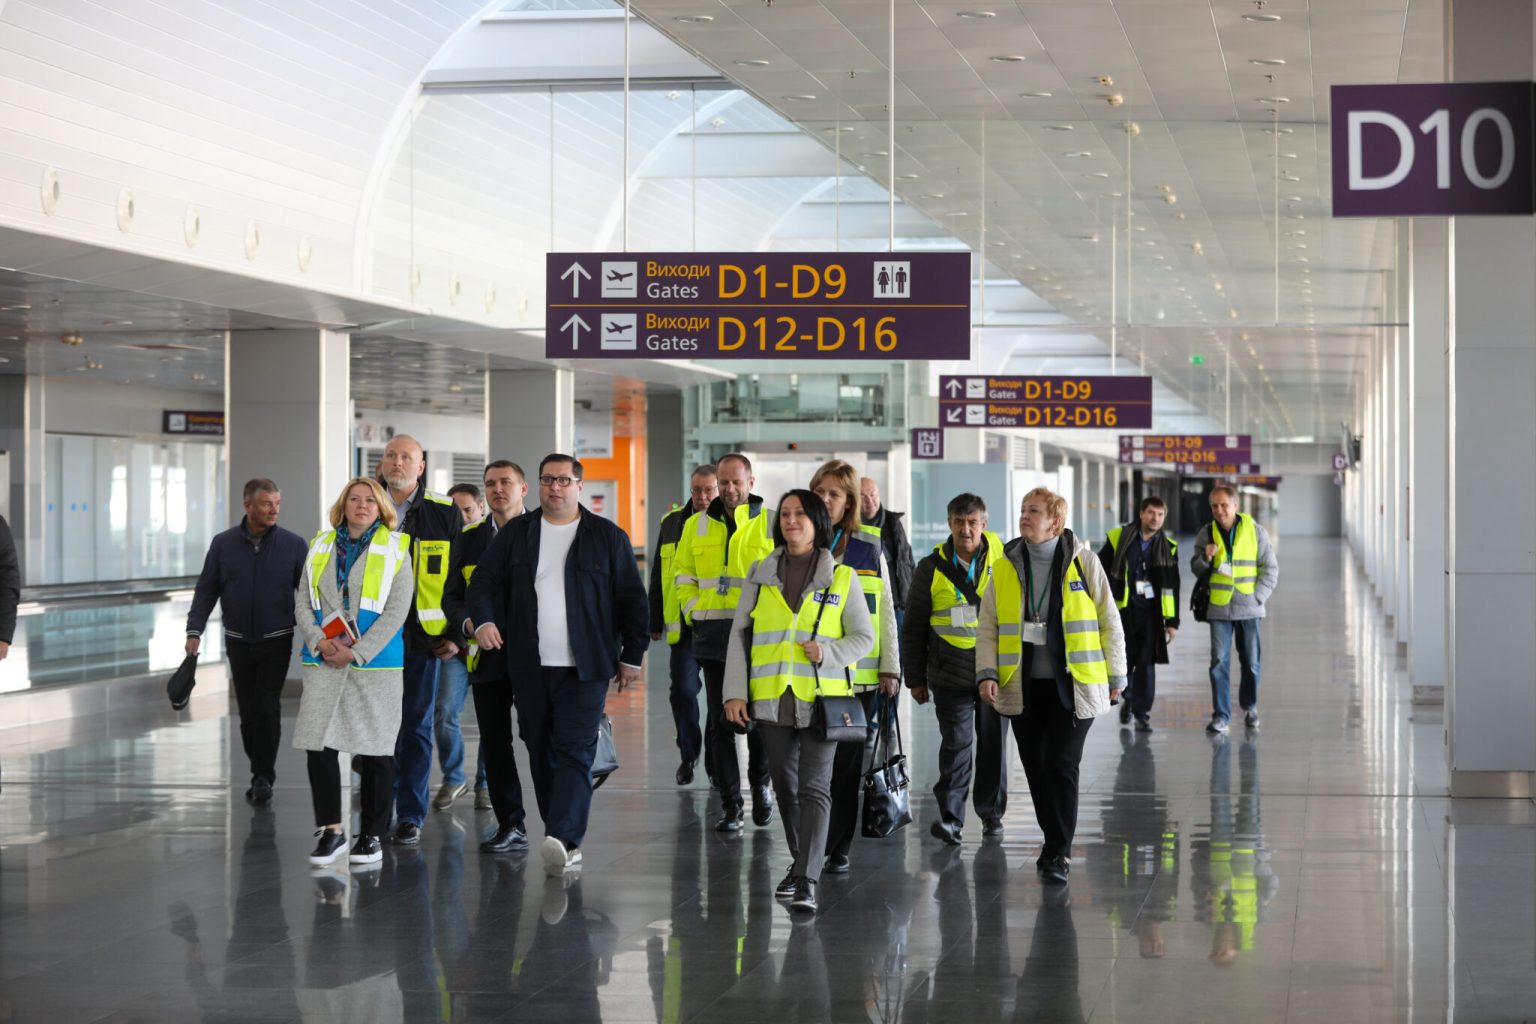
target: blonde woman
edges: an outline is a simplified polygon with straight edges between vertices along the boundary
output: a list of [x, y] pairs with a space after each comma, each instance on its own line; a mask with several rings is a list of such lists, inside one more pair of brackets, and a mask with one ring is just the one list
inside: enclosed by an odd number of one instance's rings
[[346, 842], [338, 751], [351, 753], [361, 778], [362, 825], [348, 860], [357, 865], [377, 864], [382, 858], [381, 838], [389, 827], [395, 775], [393, 755], [402, 715], [404, 646], [402, 628], [415, 596], [408, 538], [395, 531], [397, 512], [380, 483], [362, 476], [349, 481], [329, 511], [330, 528], [320, 532], [311, 543], [295, 600], [296, 628], [303, 638], [304, 687], [294, 733], [293, 746], [307, 751], [318, 843], [310, 858], [311, 864], [327, 864], [341, 854]]
[[[875, 631], [875, 646], [855, 665], [854, 690], [864, 706], [867, 721], [874, 727], [881, 714], [895, 714], [895, 700], [900, 692], [899, 632], [889, 572], [878, 531], [866, 530], [861, 523], [860, 493], [861, 481], [857, 470], [844, 460], [833, 460], [820, 466], [811, 479], [810, 488], [826, 505], [833, 529], [830, 551], [836, 565], [847, 566], [855, 573]], [[850, 847], [859, 827], [859, 797], [865, 758], [864, 745], [853, 743], [838, 744], [832, 779], [832, 815], [826, 850], [826, 871], [837, 875], [850, 871]]]
[[1004, 556], [993, 565], [993, 584], [982, 596], [977, 635], [976, 670], [980, 697], [1010, 718], [1038, 821], [1046, 839], [1036, 866], [1047, 883], [1066, 884], [1077, 817], [1079, 767], [1085, 738], [1094, 718], [1106, 712], [1124, 689], [1127, 670], [1122, 625], [1109, 580], [1093, 551], [1064, 528], [1067, 500], [1040, 486], [1026, 494], [1020, 506], [1020, 537], [1004, 546]]

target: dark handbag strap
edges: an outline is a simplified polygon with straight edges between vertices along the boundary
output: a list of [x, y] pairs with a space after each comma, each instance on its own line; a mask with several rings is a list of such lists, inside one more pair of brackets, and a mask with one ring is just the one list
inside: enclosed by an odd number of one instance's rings
[[[823, 599], [819, 605], [809, 640], [815, 640], [818, 634], [821, 620], [827, 603], [826, 599], [830, 592], [830, 588], [826, 588], [822, 591]], [[819, 696], [820, 687], [819, 674], [819, 664], [812, 663], [813, 673], [816, 683], [816, 688]], [[845, 676], [852, 686], [851, 674], [845, 667]]]
[[[935, 569], [943, 575], [965, 598], [970, 604], [979, 604], [981, 600], [979, 592], [974, 584], [951, 562], [941, 559], [936, 559]], [[987, 570], [983, 567], [979, 570], [978, 575]], [[978, 552], [976, 557], [980, 558], [982, 553]]]
[[[896, 710], [898, 700], [880, 695], [879, 700], [878, 712], [880, 719], [880, 729], [875, 742], [871, 747], [871, 756], [868, 770], [872, 771], [890, 759], [892, 734], [894, 734], [896, 754], [900, 757], [903, 753], [899, 720]], [[885, 749], [885, 760], [879, 758], [882, 741]]]

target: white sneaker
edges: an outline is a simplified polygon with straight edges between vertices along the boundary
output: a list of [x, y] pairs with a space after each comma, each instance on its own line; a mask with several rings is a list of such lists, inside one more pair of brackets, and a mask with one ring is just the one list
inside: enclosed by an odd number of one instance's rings
[[541, 857], [546, 874], [552, 877], [560, 877], [565, 871], [581, 866], [582, 855], [580, 849], [568, 849], [562, 841], [555, 837], [548, 835], [541, 845]]

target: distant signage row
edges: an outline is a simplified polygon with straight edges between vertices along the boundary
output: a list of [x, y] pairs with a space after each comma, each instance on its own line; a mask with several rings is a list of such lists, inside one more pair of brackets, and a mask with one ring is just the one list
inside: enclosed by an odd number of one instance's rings
[[1189, 435], [1143, 434], [1139, 435], [1121, 435], [1119, 441], [1119, 462], [1127, 464], [1217, 465], [1252, 462], [1252, 435]]
[[940, 425], [944, 427], [995, 428], [1146, 428], [1151, 426], [1152, 381], [1150, 377], [1015, 376], [941, 375], [939, 383]]

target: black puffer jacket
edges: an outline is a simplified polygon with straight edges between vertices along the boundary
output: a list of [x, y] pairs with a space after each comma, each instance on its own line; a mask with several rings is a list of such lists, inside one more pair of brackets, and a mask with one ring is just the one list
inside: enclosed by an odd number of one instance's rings
[[[959, 649], [943, 639], [931, 629], [932, 597], [931, 586], [939, 556], [931, 553], [916, 565], [911, 581], [901, 637], [902, 668], [906, 686], [914, 688], [922, 687], [975, 692], [977, 688], [975, 673], [975, 649]], [[946, 541], [946, 551], [950, 550], [951, 541]]]

